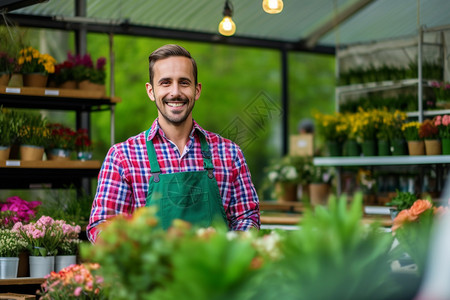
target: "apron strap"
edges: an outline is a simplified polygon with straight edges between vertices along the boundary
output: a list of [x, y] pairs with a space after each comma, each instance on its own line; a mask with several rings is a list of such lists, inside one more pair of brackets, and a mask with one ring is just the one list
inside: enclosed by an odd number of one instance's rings
[[200, 140], [202, 153], [204, 165], [204, 169], [208, 171], [208, 176], [211, 180], [214, 176], [213, 172], [214, 170], [214, 166], [211, 159], [212, 155], [205, 137], [203, 133], [199, 130], [198, 131], [198, 135]]
[[150, 130], [149, 128], [146, 132], [146, 144], [147, 152], [150, 164], [151, 172], [154, 182], [156, 183], [160, 181], [159, 176], [160, 172], [161, 173], [155, 150], [153, 144], [152, 140], [148, 140], [149, 132], [150, 134]]
[[[147, 152], [150, 164], [151, 172], [154, 182], [159, 182], [159, 174], [161, 173], [155, 150], [152, 141], [148, 139], [149, 134], [151, 129], [148, 129], [145, 134], [146, 138], [146, 142]], [[214, 176], [213, 172], [214, 168], [211, 157], [212, 157], [211, 152], [209, 148], [209, 144], [208, 144], [204, 135], [200, 130], [198, 136], [200, 140], [203, 159], [204, 169], [208, 171], [208, 177], [212, 179]]]

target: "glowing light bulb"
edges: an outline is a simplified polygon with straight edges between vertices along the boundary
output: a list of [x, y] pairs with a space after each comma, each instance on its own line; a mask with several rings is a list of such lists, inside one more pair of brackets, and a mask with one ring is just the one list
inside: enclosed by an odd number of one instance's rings
[[224, 17], [220, 23], [219, 26], [219, 33], [225, 36], [230, 36], [234, 34], [236, 30], [236, 26], [234, 22], [230, 16], [224, 16]]
[[270, 14], [275, 14], [280, 13], [283, 9], [283, 7], [284, 5], [282, 0], [263, 0], [262, 6], [264, 11]]

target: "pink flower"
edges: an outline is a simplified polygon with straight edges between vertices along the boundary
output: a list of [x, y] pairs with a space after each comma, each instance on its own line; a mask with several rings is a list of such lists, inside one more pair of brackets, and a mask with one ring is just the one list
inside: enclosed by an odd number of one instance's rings
[[450, 116], [448, 115], [444, 115], [442, 119], [442, 123], [444, 126], [448, 126], [450, 123]]
[[82, 291], [82, 287], [77, 287], [74, 291], [74, 296], [78, 297], [80, 296]]
[[435, 119], [435, 124], [436, 126], [440, 126], [442, 123], [442, 116], [437, 116]]

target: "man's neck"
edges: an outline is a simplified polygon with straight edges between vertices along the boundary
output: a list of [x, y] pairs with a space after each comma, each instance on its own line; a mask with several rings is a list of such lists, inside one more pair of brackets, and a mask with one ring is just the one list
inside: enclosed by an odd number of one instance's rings
[[167, 122], [162, 118], [159, 119], [159, 124], [164, 133], [166, 137], [174, 143], [177, 147], [181, 155], [183, 152], [184, 148], [187, 143], [189, 139], [189, 135], [192, 130], [193, 126], [193, 119], [188, 119], [180, 125], [175, 125]]

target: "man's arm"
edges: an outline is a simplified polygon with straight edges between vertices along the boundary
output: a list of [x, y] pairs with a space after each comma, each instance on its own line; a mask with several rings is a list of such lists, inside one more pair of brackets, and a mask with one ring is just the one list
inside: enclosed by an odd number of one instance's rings
[[251, 175], [241, 149], [238, 147], [237, 154], [233, 164], [234, 165], [233, 174], [237, 174], [233, 183], [233, 189], [231, 192], [231, 197], [227, 213], [227, 216], [230, 222], [230, 228], [233, 230], [248, 230], [252, 228], [260, 229], [260, 219], [259, 200], [254, 186], [251, 180]]

